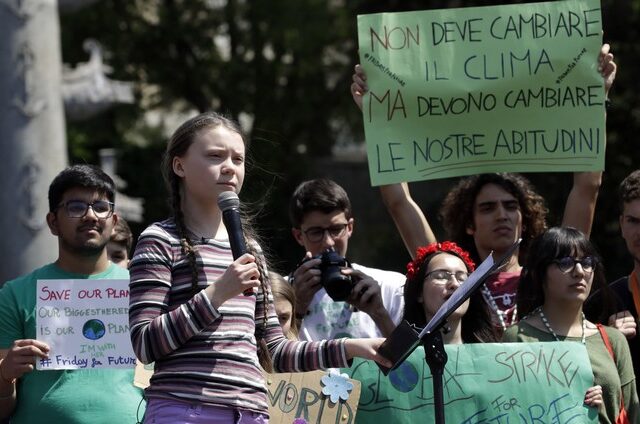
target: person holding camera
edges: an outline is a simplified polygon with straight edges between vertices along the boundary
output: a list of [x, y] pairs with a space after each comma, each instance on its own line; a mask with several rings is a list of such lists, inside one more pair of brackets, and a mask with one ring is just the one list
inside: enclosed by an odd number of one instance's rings
[[350, 201], [344, 189], [330, 179], [315, 179], [301, 183], [295, 190], [290, 201], [290, 215], [293, 237], [306, 251], [305, 257], [288, 278], [296, 293], [296, 318], [300, 323], [300, 339], [305, 340], [319, 340], [346, 337], [360, 338], [388, 336], [401, 320], [404, 306], [402, 288], [405, 277], [400, 273], [365, 267], [346, 260], [348, 241], [354, 230], [354, 220]]

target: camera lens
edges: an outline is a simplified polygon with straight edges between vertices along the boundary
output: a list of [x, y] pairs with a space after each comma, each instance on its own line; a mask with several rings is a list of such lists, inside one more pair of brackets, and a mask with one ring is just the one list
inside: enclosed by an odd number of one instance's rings
[[322, 262], [320, 266], [322, 274], [321, 279], [321, 283], [331, 298], [335, 301], [346, 301], [351, 293], [353, 286], [351, 278], [347, 275], [342, 274], [341, 269], [348, 266], [346, 259], [333, 250], [328, 250], [322, 253]]

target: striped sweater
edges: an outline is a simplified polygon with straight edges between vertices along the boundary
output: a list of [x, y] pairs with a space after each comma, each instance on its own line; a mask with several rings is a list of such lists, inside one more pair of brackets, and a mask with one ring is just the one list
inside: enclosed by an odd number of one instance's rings
[[[150, 225], [140, 236], [130, 267], [130, 326], [132, 343], [137, 356], [144, 363], [155, 362], [155, 371], [146, 392], [147, 398], [161, 398], [200, 402], [212, 405], [268, 413], [267, 397], [263, 375], [257, 357], [256, 332], [263, 334], [272, 357], [275, 370], [281, 372], [295, 372], [347, 366], [344, 340], [313, 342], [298, 342], [285, 339], [278, 321], [270, 291], [267, 297], [267, 324], [264, 332], [263, 292], [259, 289], [257, 296], [245, 296], [241, 294], [225, 302], [216, 311], [203, 290], [192, 296], [191, 287], [192, 274], [186, 255], [182, 254], [174, 221], [170, 219]], [[217, 282], [233, 259], [228, 241], [209, 240], [196, 244], [199, 289]]]

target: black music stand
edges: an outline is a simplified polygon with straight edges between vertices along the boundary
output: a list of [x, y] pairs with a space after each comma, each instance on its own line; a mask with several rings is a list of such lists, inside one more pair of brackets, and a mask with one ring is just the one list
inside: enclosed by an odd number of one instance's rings
[[521, 240], [516, 241], [502, 257], [495, 262], [491, 253], [442, 306], [419, 334], [415, 331], [413, 327], [405, 321], [401, 323], [379, 348], [379, 353], [393, 362], [393, 366], [389, 368], [378, 365], [385, 375], [400, 365], [415, 349], [420, 343], [425, 347], [425, 360], [430, 369], [433, 379], [435, 418], [435, 424], [445, 424], [443, 388], [443, 373], [448, 358], [444, 346], [442, 336], [442, 328], [446, 323], [446, 319], [468, 299], [484, 282], [489, 276], [503, 266], [517, 248]]

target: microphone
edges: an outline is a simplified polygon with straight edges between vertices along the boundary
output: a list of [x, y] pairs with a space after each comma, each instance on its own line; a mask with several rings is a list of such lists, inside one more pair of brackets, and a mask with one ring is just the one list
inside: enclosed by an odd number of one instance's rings
[[[222, 212], [222, 219], [227, 231], [234, 261], [247, 252], [241, 222], [239, 210], [240, 202], [236, 193], [232, 191], [225, 191], [219, 194], [217, 201], [219, 207]], [[242, 293], [246, 296], [250, 296], [254, 294], [253, 289], [247, 289]]]

